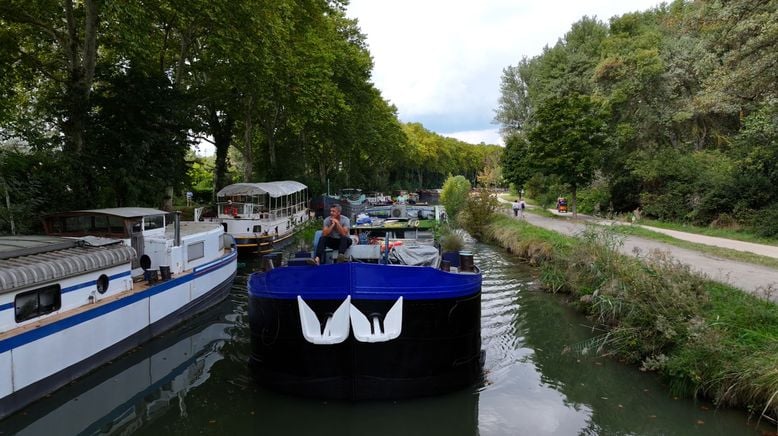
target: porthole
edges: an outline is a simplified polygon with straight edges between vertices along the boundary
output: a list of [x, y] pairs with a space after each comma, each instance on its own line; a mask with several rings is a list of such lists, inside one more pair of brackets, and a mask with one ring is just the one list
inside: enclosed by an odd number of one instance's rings
[[141, 256], [140, 261], [140, 266], [145, 270], [147, 270], [151, 268], [151, 260], [149, 256], [145, 254]]
[[108, 289], [109, 285], [109, 279], [107, 275], [103, 274], [98, 278], [96, 282], [97, 290], [100, 294], [104, 294]]

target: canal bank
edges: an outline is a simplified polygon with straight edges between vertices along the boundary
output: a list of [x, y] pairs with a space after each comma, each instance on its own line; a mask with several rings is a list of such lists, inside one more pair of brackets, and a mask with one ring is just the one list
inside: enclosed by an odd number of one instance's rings
[[566, 294], [573, 305], [590, 317], [604, 332], [585, 348], [588, 352], [609, 355], [662, 375], [669, 384], [671, 391], [692, 397], [697, 396], [709, 398], [717, 404], [742, 408], [773, 423], [778, 410], [773, 400], [778, 382], [775, 357], [778, 353], [778, 311], [773, 303], [754, 297], [732, 287], [704, 279], [691, 268], [662, 251], [634, 252], [630, 255], [618, 254], [623, 241], [611, 233], [593, 227], [578, 236], [563, 236], [556, 232], [539, 228], [523, 220], [499, 216], [488, 226], [490, 239], [530, 262], [541, 265], [540, 275], [545, 289]]

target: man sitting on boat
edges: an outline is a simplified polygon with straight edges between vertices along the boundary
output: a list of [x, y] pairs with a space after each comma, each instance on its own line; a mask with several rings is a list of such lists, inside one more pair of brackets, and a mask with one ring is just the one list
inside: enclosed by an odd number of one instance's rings
[[330, 206], [330, 215], [324, 220], [322, 232], [316, 248], [316, 254], [314, 260], [315, 264], [320, 264], [325, 257], [325, 252], [327, 248], [338, 249], [338, 261], [341, 262], [345, 260], [345, 252], [353, 242], [349, 236], [350, 218], [341, 215], [341, 205], [336, 203]]

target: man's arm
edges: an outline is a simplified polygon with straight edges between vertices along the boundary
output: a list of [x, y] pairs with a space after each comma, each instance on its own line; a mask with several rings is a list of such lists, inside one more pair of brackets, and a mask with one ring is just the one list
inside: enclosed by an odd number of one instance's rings
[[337, 223], [338, 230], [342, 236], [348, 236], [349, 234], [349, 224], [348, 219], [345, 224], [341, 224], [339, 219]]
[[349, 233], [348, 224], [344, 225], [340, 223], [340, 218], [336, 219], [338, 220], [334, 219], [332, 220], [333, 226], [330, 228], [333, 229], [337, 232], [342, 236], [348, 236]]
[[[336, 221], [331, 219], [332, 218], [328, 217], [326, 218], [325, 218], [323, 227], [322, 232], [322, 236], [329, 236], [335, 227], [335, 225]], [[328, 218], [330, 220], [330, 224], [327, 223]]]

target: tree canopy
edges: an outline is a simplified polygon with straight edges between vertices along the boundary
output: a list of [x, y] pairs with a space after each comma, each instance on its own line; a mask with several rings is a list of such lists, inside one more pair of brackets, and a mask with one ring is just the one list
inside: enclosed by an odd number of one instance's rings
[[[614, 16], [607, 24], [586, 16], [572, 26], [566, 36], [537, 56], [525, 59], [503, 70], [500, 101], [494, 116], [505, 138], [506, 150], [502, 161], [505, 178], [518, 186], [543, 179], [553, 183], [561, 178], [570, 193], [579, 190], [589, 211], [628, 212], [640, 207], [647, 216], [705, 224], [732, 223], [761, 228], [761, 233], [778, 235], [778, 224], [768, 230], [760, 217], [778, 215], [778, 192], [773, 187], [773, 159], [778, 146], [775, 135], [778, 80], [775, 49], [768, 48], [778, 45], [778, 0], [752, 2], [747, 0], [690, 2], [679, 0], [647, 10]], [[589, 141], [567, 141], [572, 131], [582, 135], [587, 128], [587, 121], [602, 120], [606, 141], [592, 150]], [[551, 125], [563, 123], [582, 98], [598, 109], [600, 114], [570, 125]], [[589, 179], [570, 180], [569, 168], [584, 166]]]
[[[325, 191], [328, 182], [334, 188], [352, 186], [373, 189], [440, 187], [448, 173], [464, 174], [473, 182], [489, 156], [500, 154], [500, 147], [469, 144], [432, 133], [419, 124], [402, 124], [395, 109], [372, 83], [373, 62], [357, 22], [345, 16], [346, 0], [192, 0], [155, 0], [140, 2], [10, 0], [0, 3], [0, 179], [5, 209], [0, 215], [0, 232], [10, 231], [10, 221], [34, 221], [37, 213], [63, 209], [141, 205], [160, 207], [172, 195], [192, 189], [214, 191], [232, 182], [295, 179], [309, 186], [313, 193]], [[206, 140], [216, 149], [214, 158], [205, 162], [191, 155], [190, 147]], [[212, 173], [210, 184], [203, 172]]]

